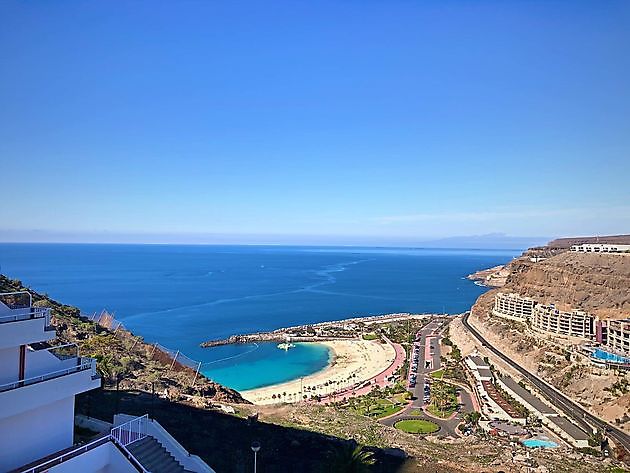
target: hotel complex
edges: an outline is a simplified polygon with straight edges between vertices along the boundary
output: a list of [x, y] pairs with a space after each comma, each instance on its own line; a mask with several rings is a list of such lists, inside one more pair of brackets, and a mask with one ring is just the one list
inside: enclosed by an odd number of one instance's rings
[[499, 292], [495, 297], [495, 302], [493, 310], [493, 314], [502, 317], [520, 321], [524, 321], [532, 317], [534, 307], [536, 303], [535, 300], [527, 297], [522, 297], [514, 293], [507, 294]]
[[513, 293], [507, 294], [499, 292], [495, 296], [494, 306], [492, 313], [497, 316], [530, 323], [531, 328], [537, 331], [569, 337], [575, 337], [590, 340], [594, 338], [595, 318], [586, 312], [576, 310], [568, 312], [559, 310], [552, 304], [547, 305], [538, 303], [534, 299]]
[[507, 319], [520, 321], [529, 325], [531, 329], [539, 333], [556, 335], [580, 339], [598, 343], [600, 347], [611, 354], [610, 356], [587, 347], [586, 351], [590, 353], [598, 353], [597, 358], [604, 356], [609, 365], [627, 366], [630, 355], [630, 318], [619, 320], [608, 319], [603, 321], [586, 312], [580, 310], [564, 311], [560, 310], [553, 304], [540, 304], [534, 299], [513, 293], [508, 294], [499, 292], [495, 296], [492, 314]]
[[622, 320], [609, 320], [607, 326], [607, 335], [606, 346], [614, 352], [618, 352], [630, 357], [630, 317]]
[[571, 246], [571, 252], [597, 253], [630, 253], [630, 245], [624, 244], [601, 244], [587, 244], [575, 245]]
[[593, 339], [594, 335], [594, 317], [591, 315], [579, 310], [567, 311], [558, 310], [553, 304], [546, 305], [542, 304], [537, 304], [534, 309], [531, 321], [531, 327], [535, 330], [543, 332], [558, 334], [563, 336], [587, 339]]
[[51, 324], [51, 313], [49, 308], [33, 307], [29, 292], [15, 293], [0, 293], [0, 436], [2, 443], [0, 450], [0, 472], [45, 473], [113, 473], [186, 472], [213, 473], [211, 469], [197, 457], [189, 454], [156, 422], [146, 417], [117, 417], [116, 427], [100, 421], [92, 420], [105, 426], [105, 430], [93, 440], [79, 446], [74, 445], [75, 395], [100, 387], [101, 380], [96, 371], [96, 359], [79, 357], [77, 346], [73, 344], [53, 345], [48, 343], [57, 336]]

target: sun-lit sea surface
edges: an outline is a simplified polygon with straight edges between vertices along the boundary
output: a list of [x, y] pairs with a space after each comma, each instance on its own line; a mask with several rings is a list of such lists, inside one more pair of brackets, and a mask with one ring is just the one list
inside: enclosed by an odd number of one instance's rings
[[268, 343], [203, 349], [198, 346], [203, 341], [236, 334], [356, 316], [400, 312], [458, 313], [467, 310], [485, 289], [464, 278], [472, 272], [506, 262], [519, 254], [519, 250], [456, 250], [329, 247], [137, 245], [24, 244], [0, 244], [0, 268], [2, 272], [62, 302], [78, 306], [86, 313], [108, 309], [129, 328], [150, 342], [156, 341], [204, 362], [203, 372], [219, 382], [237, 389], [249, 389], [294, 379], [320, 370], [328, 364], [329, 354], [325, 346], [309, 344], [285, 352]]

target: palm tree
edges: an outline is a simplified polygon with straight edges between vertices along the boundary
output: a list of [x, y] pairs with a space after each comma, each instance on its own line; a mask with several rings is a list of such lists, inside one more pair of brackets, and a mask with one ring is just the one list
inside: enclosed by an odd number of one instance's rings
[[372, 471], [372, 467], [375, 463], [376, 459], [372, 451], [365, 450], [360, 446], [352, 447], [351, 445], [344, 445], [344, 446], [337, 448], [332, 459], [330, 467], [327, 471], [331, 473], [368, 473]]

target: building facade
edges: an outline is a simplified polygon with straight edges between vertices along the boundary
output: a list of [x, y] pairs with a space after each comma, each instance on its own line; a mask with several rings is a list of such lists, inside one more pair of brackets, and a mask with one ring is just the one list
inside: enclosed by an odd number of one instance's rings
[[2, 444], [0, 448], [0, 472], [53, 473], [129, 473], [166, 471], [174, 473], [215, 473], [200, 458], [190, 454], [156, 422], [146, 416], [123, 418], [121, 423], [86, 444], [74, 445], [75, 395], [99, 387], [102, 382], [96, 371], [96, 359], [79, 357], [77, 346], [73, 344], [53, 345], [49, 343], [57, 336], [51, 324], [51, 314], [48, 308], [33, 307], [30, 294], [26, 292], [13, 293], [0, 293], [0, 437]]
[[557, 334], [563, 336], [580, 338], [590, 340], [594, 338], [594, 317], [586, 312], [575, 310], [569, 312], [559, 310], [552, 304], [547, 305], [543, 304], [537, 304], [534, 308], [531, 323], [532, 329], [542, 332]]
[[500, 292], [495, 295], [494, 306], [492, 313], [497, 316], [523, 322], [532, 317], [533, 311], [536, 304], [535, 300], [527, 297], [523, 297], [514, 293], [504, 293]]
[[571, 246], [571, 252], [596, 253], [630, 253], [630, 245], [624, 244], [587, 244], [575, 245]]
[[5, 293], [0, 295], [0, 434], [3, 444], [0, 450], [0, 471], [8, 471], [55, 452], [72, 446], [74, 437], [74, 395], [99, 387], [101, 381], [96, 372], [96, 360], [79, 357], [76, 345], [63, 345], [51, 346], [48, 342], [54, 339], [56, 334], [50, 323], [50, 309], [33, 307], [29, 293]]
[[620, 353], [626, 356], [630, 356], [630, 317], [622, 320], [608, 320], [607, 334], [606, 347], [612, 351]]

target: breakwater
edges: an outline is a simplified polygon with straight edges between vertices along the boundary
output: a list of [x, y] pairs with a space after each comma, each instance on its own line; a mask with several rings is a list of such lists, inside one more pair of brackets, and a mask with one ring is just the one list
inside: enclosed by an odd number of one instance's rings
[[441, 314], [421, 314], [397, 313], [363, 317], [358, 317], [326, 322], [282, 328], [267, 332], [259, 332], [248, 334], [240, 334], [221, 339], [211, 340], [202, 343], [201, 346], [205, 348], [234, 344], [246, 344], [258, 342], [316, 342], [333, 340], [357, 338], [366, 328], [375, 323], [383, 323], [411, 319], [416, 319], [436, 316]]

